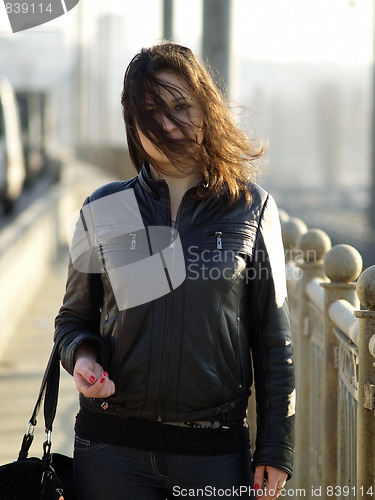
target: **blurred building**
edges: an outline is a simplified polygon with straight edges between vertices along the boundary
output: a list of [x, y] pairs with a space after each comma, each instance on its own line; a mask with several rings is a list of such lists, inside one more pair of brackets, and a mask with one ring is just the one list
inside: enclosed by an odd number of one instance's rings
[[42, 29], [34, 29], [33, 31], [0, 36], [0, 76], [8, 78], [14, 88], [44, 91], [48, 92], [51, 109], [52, 123], [55, 141], [60, 144], [72, 144], [73, 103], [72, 72], [72, 54], [65, 42], [62, 31], [47, 32]]
[[351, 202], [364, 207], [368, 201], [362, 192], [359, 196], [354, 196], [353, 188], [367, 187], [370, 183], [369, 161], [371, 146], [370, 126], [371, 114], [371, 66], [367, 64], [338, 64], [307, 62], [280, 63], [273, 61], [261, 61], [243, 57], [237, 65], [236, 79], [239, 83], [235, 100], [248, 106], [254, 113], [247, 116], [244, 126], [254, 131], [254, 136], [269, 139], [268, 166], [269, 175], [264, 177], [264, 182], [274, 191], [291, 189], [297, 186], [310, 190], [342, 191], [351, 194]]
[[87, 116], [87, 142], [99, 145], [125, 145], [125, 134], [120, 102], [124, 72], [130, 58], [129, 45], [129, 21], [127, 17], [116, 14], [106, 14], [98, 18], [94, 41], [88, 49], [87, 78], [88, 103]]

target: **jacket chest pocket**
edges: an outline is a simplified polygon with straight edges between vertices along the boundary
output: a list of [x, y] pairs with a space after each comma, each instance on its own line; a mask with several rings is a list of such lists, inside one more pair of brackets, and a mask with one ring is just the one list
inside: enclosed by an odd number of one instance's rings
[[168, 249], [172, 249], [179, 244], [178, 234], [175, 229], [168, 226], [149, 226], [141, 228], [129, 226], [118, 226], [112, 228], [110, 227], [98, 228], [97, 232], [96, 251], [102, 260], [105, 268], [110, 269], [117, 268], [131, 264], [135, 264], [153, 255], [158, 254]]
[[208, 225], [192, 228], [190, 234], [190, 242], [187, 253], [187, 270], [192, 272], [196, 277], [200, 273], [202, 277], [207, 276], [212, 278], [221, 276], [226, 279], [233, 279], [234, 276], [246, 268], [246, 266], [252, 258], [257, 230], [257, 224], [233, 223], [219, 223], [212, 225]]
[[113, 269], [132, 264], [150, 256], [150, 251], [146, 233], [144, 229], [132, 228], [127, 227], [122, 234], [120, 231], [106, 232], [102, 231], [97, 239], [96, 250], [102, 261], [105, 269]]
[[168, 226], [148, 226], [141, 229], [129, 227], [123, 235], [113, 231], [107, 232], [102, 231], [98, 240], [98, 246], [104, 269], [108, 277], [119, 311], [123, 310], [150, 302], [169, 293], [182, 284], [186, 276], [183, 253], [181, 242], [176, 230]]

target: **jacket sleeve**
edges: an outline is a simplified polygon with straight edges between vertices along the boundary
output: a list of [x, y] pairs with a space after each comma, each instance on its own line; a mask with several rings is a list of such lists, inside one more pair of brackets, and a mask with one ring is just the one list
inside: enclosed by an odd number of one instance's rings
[[[103, 296], [103, 288], [98, 260], [95, 256], [94, 246], [88, 230], [90, 226], [81, 211], [70, 247], [70, 256], [66, 289], [62, 306], [55, 320], [55, 342], [59, 344], [59, 352], [62, 365], [69, 373], [73, 374], [74, 364], [74, 353], [79, 344], [83, 341], [91, 341], [99, 354], [103, 352], [103, 344], [100, 338], [100, 325]], [[102, 363], [102, 356], [98, 355], [99, 359]]]
[[281, 236], [280, 224], [277, 207], [272, 197], [268, 195], [261, 214], [253, 258], [254, 278], [251, 283], [251, 291], [255, 315], [253, 319], [254, 330], [251, 335], [251, 342], [255, 387], [257, 415], [257, 434], [253, 465], [268, 465], [283, 469], [290, 478], [292, 474], [294, 447], [294, 429], [295, 395], [293, 354], [286, 286], [284, 253]]

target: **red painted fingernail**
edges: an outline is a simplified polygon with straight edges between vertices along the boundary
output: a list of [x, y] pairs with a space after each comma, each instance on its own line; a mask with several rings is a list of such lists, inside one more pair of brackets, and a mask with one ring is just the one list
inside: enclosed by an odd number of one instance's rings
[[103, 375], [104, 377], [108, 377], [108, 373], [105, 371], [104, 370]]
[[103, 384], [105, 380], [105, 379], [103, 376], [100, 380], [100, 383]]
[[92, 383], [94, 383], [96, 379], [95, 378], [94, 376], [90, 376], [89, 381]]
[[255, 490], [257, 490], [261, 487], [260, 486], [259, 484], [255, 484], [254, 487]]

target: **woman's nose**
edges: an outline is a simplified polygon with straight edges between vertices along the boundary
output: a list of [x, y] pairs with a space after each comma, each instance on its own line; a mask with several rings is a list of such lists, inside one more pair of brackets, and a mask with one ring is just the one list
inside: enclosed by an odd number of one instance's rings
[[176, 129], [177, 128], [174, 122], [166, 116], [162, 114], [161, 118], [162, 126], [165, 131], [170, 132]]

